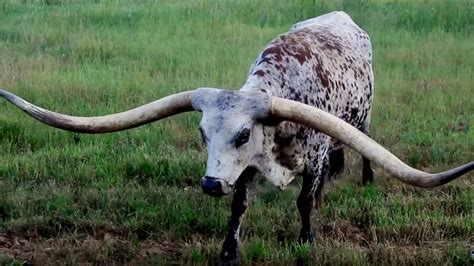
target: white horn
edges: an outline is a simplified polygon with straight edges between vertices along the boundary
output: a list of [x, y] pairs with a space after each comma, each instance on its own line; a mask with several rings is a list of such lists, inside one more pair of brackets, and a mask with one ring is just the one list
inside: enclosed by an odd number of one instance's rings
[[314, 107], [294, 101], [273, 97], [272, 100], [271, 115], [275, 117], [297, 123], [320, 131], [332, 137], [341, 141], [381, 167], [391, 175], [403, 182], [415, 186], [428, 188], [442, 185], [474, 169], [474, 161], [447, 171], [435, 174], [432, 174], [417, 170], [407, 165], [379, 144], [357, 129], [349, 124], [333, 115]]
[[79, 117], [66, 115], [47, 110], [34, 105], [10, 92], [0, 89], [0, 95], [28, 114], [41, 122], [57, 128], [75, 132], [88, 133], [105, 133], [123, 130], [135, 127], [177, 114], [180, 113], [194, 110], [191, 104], [191, 96], [193, 91], [187, 91], [168, 96], [155, 101], [124, 112], [101, 116], [91, 117]]

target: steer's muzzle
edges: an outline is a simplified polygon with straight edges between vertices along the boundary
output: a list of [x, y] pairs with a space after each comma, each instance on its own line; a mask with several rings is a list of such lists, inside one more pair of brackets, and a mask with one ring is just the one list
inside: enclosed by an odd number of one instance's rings
[[232, 191], [232, 187], [225, 180], [218, 178], [210, 177], [207, 176], [203, 177], [201, 181], [201, 185], [203, 192], [211, 196], [218, 197], [220, 197], [230, 193]]

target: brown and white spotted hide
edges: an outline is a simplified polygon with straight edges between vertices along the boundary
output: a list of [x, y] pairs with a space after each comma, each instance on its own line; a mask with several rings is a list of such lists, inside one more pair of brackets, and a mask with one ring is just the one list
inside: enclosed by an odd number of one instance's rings
[[[372, 51], [369, 37], [362, 29], [358, 27], [345, 12], [333, 12], [316, 18], [301, 22], [293, 26], [289, 32], [279, 36], [270, 43], [258, 57], [251, 69], [248, 79], [240, 91], [259, 92], [300, 102], [320, 108], [344, 120], [364, 132], [368, 132], [373, 95]], [[280, 188], [284, 188], [292, 179], [294, 175], [300, 173], [304, 170], [311, 174], [320, 174], [330, 149], [339, 149], [341, 145], [329, 137], [314, 130], [291, 122], [282, 122], [276, 127], [268, 126], [264, 127], [264, 152], [256, 166], [267, 179]]]

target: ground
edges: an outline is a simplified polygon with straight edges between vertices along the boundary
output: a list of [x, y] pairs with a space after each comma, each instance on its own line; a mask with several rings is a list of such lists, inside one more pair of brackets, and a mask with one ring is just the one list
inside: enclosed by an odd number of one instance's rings
[[[431, 172], [440, 171], [474, 160], [474, 102], [471, 97], [474, 86], [474, 5], [469, 1], [378, 2], [358, 1], [166, 1], [132, 4], [126, 1], [99, 1], [87, 4], [68, 1], [11, 1], [0, 2], [0, 85], [37, 104], [64, 113], [86, 116], [125, 110], [176, 92], [206, 86], [237, 89], [244, 83], [249, 67], [259, 52], [272, 38], [288, 30], [293, 23], [334, 10], [345, 10], [371, 37], [374, 50], [375, 98], [371, 135], [375, 139], [412, 166]], [[206, 151], [198, 132], [199, 114], [186, 114], [125, 132], [102, 135], [81, 135], [50, 128], [28, 117], [5, 101], [0, 101], [0, 264], [45, 263], [216, 263], [227, 226], [231, 198], [216, 199], [202, 194], [199, 185], [206, 158]], [[313, 218], [316, 245], [298, 245], [299, 221], [296, 204], [300, 181], [296, 180], [286, 191], [280, 191], [261, 181], [253, 186], [251, 206], [245, 218], [241, 256], [244, 264], [308, 262], [322, 264], [470, 264], [469, 253], [474, 247], [474, 173], [432, 191], [401, 184], [376, 168], [375, 184], [365, 187], [360, 184], [361, 164], [358, 154], [349, 153], [347, 170], [326, 188], [324, 205]]]

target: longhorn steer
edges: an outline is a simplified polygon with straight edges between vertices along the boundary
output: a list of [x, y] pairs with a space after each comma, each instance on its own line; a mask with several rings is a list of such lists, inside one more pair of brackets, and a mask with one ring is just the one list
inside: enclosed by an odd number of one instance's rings
[[310, 218], [315, 199], [321, 196], [325, 174], [333, 175], [342, 169], [343, 159], [342, 143], [348, 145], [363, 155], [363, 183], [370, 182], [373, 178], [370, 161], [375, 162], [391, 175], [406, 183], [421, 187], [432, 187], [444, 184], [473, 169], [474, 162], [437, 174], [431, 174], [419, 171], [408, 166], [367, 136], [370, 124], [370, 115], [373, 97], [372, 53], [368, 35], [354, 23], [348, 15], [342, 12], [334, 12], [293, 25], [289, 32], [274, 39], [258, 57], [245, 84], [239, 92], [205, 88], [176, 94], [125, 112], [99, 117], [76, 117], [55, 113], [33, 105], [15, 95], [0, 89], [0, 95], [43, 123], [70, 131], [89, 133], [106, 133], [131, 128], [182, 112], [197, 110], [203, 113], [200, 129], [208, 149], [207, 171], [201, 181], [202, 191], [213, 196], [222, 196], [235, 190], [229, 228], [220, 257], [223, 262], [237, 262], [238, 245], [242, 219], [247, 206], [247, 185], [258, 171], [275, 185], [282, 189], [297, 175], [303, 175], [303, 184], [297, 203], [301, 218], [302, 227], [299, 238], [301, 242], [313, 241], [313, 234], [310, 227]]

